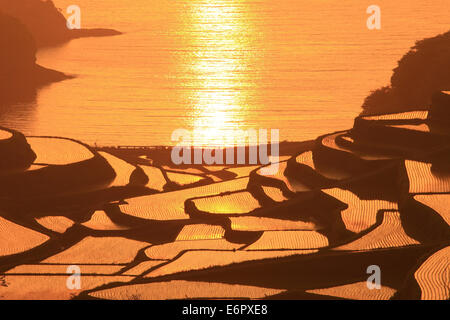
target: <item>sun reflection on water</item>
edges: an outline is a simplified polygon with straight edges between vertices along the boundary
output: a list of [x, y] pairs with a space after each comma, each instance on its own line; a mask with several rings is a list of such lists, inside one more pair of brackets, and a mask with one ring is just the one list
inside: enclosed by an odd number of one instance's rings
[[[247, 112], [246, 104], [249, 87], [254, 86], [248, 75], [248, 70], [254, 58], [251, 48], [253, 28], [248, 21], [244, 3], [240, 1], [226, 2], [226, 6], [217, 1], [203, 1], [201, 2], [194, 2], [189, 6], [188, 17], [188, 22], [194, 30], [190, 45], [196, 48], [189, 66], [193, 75], [193, 91], [191, 95], [193, 109], [190, 115], [190, 124], [194, 132], [193, 144], [197, 146], [221, 146], [241, 144], [237, 131], [244, 128]], [[247, 90], [242, 90], [243, 86]]]

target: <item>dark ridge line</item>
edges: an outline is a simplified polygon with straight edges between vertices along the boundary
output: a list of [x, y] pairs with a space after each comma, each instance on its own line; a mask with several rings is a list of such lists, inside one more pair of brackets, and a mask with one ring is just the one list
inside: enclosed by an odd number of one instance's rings
[[446, 239], [450, 239], [450, 229], [448, 224], [442, 215], [430, 207], [414, 199], [415, 198], [410, 196], [405, 198], [406, 199], [399, 204], [399, 210], [403, 228], [407, 235], [422, 243], [432, 243], [444, 241]]
[[[297, 157], [298, 157], [307, 152], [312, 152], [313, 156], [311, 157], [314, 163], [314, 155], [315, 149], [307, 150], [289, 159], [285, 172], [285, 177], [291, 177], [296, 180], [300, 182], [310, 189], [312, 190], [320, 188], [320, 189], [325, 188], [336, 186], [342, 179], [334, 179], [326, 177], [316, 170], [306, 164], [297, 162]], [[311, 183], [307, 180], [314, 180]], [[303, 181], [300, 177], [304, 178]]]
[[[266, 193], [263, 188], [263, 186], [255, 184], [251, 185], [248, 184], [247, 189], [246, 189], [258, 202], [261, 207], [270, 206], [274, 206], [278, 204], [283, 202], [284, 201], [279, 202], [274, 200], [268, 195]], [[281, 189], [280, 192], [282, 192]]]
[[36, 218], [26, 215], [16, 214], [6, 211], [0, 211], [0, 216], [6, 220], [23, 227], [30, 230], [34, 231], [47, 236], [51, 239], [52, 238], [62, 234], [55, 231], [48, 229], [42, 225], [37, 222]]
[[[171, 191], [176, 191], [180, 190], [194, 188], [209, 185], [213, 182], [213, 179], [209, 177], [202, 177], [203, 179], [193, 183], [185, 184], [181, 184], [177, 182], [173, 181], [168, 178], [166, 178], [170, 180], [169, 181], [164, 187], [165, 189], [169, 189]], [[183, 174], [183, 173], [178, 172], [174, 172], [174, 173]], [[170, 172], [172, 171], [167, 171]]]
[[[159, 169], [161, 172], [165, 181], [165, 182], [162, 188], [164, 190], [162, 191], [151, 189], [154, 190], [158, 193], [162, 193], [166, 192], [167, 189], [170, 188], [170, 185], [167, 185], [171, 183], [172, 182], [168, 179], [167, 174], [163, 168], [159, 166], [152, 165], [146, 164], [136, 164], [137, 167], [143, 167], [141, 166], [147, 167], [151, 167]], [[150, 183], [150, 177], [147, 176], [149, 180], [148, 183]], [[144, 173], [145, 175], [145, 170]]]
[[125, 267], [119, 270], [116, 274], [120, 275], [129, 270], [137, 266], [141, 263], [145, 261], [146, 256], [145, 251], [149, 248], [153, 246], [154, 245], [149, 245], [149, 246], [142, 248], [138, 251], [133, 261], [127, 264], [126, 265]]
[[[287, 198], [293, 198], [297, 195], [305, 192], [294, 192], [289, 189], [285, 182], [272, 176], [267, 176], [259, 174], [258, 171], [263, 168], [270, 165], [266, 165], [255, 170], [250, 173], [248, 187], [252, 187], [253, 184], [256, 184], [260, 186], [264, 186], [273, 187], [277, 188], [281, 190], [283, 195]], [[288, 160], [279, 162], [279, 163], [288, 162]], [[285, 178], [289, 180], [288, 176]]]
[[232, 229], [231, 224], [230, 215], [213, 215], [198, 210], [195, 206], [193, 202], [189, 200], [185, 200], [184, 205], [185, 209], [185, 213], [189, 215], [192, 219], [197, 220], [210, 225], [217, 225], [222, 226], [225, 230], [224, 239], [232, 243], [245, 244], [250, 244], [258, 240], [262, 236], [263, 232], [261, 231], [241, 231]]
[[[194, 224], [198, 224], [199, 220], [184, 219], [180, 220], [153, 220], [142, 218], [137, 217], [122, 213], [117, 205], [107, 205], [104, 210], [107, 215], [114, 223], [132, 228], [138, 228], [138, 229], [150, 226], [154, 227], [156, 225], [163, 225], [172, 226], [170, 225], [178, 226], [182, 226]], [[126, 231], [124, 230], [111, 230], [114, 231]]]
[[[145, 187], [146, 189], [155, 191], [154, 193], [148, 194], [146, 195], [161, 194], [165, 194], [173, 192], [182, 191], [183, 191], [187, 189], [197, 188], [206, 186], [210, 186], [221, 183], [228, 183], [233, 181], [236, 180], [248, 179], [248, 177], [239, 177], [237, 178], [228, 180], [220, 181], [212, 181], [211, 183], [199, 185], [191, 186], [192, 185], [187, 185], [188, 187], [181, 186], [177, 185], [179, 189], [175, 189], [160, 191]], [[129, 199], [143, 196], [147, 196], [145, 195], [135, 195], [137, 196], [129, 197], [128, 197], [124, 199]]]

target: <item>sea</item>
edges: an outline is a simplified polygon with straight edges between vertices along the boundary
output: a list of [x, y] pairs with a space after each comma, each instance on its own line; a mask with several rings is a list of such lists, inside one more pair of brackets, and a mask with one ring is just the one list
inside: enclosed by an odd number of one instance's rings
[[[72, 5], [80, 6], [82, 28], [111, 28], [123, 32], [121, 36], [76, 39], [58, 46], [39, 50], [36, 61], [41, 65], [77, 76], [70, 80], [51, 84], [40, 89], [33, 101], [14, 105], [0, 115], [1, 125], [19, 130], [28, 135], [60, 136], [73, 138], [98, 146], [148, 146], [177, 144], [172, 134], [179, 128], [192, 133], [194, 143], [204, 145], [228, 144], [247, 130], [279, 129], [279, 141], [300, 141], [313, 139], [322, 134], [351, 128], [365, 98], [371, 91], [388, 84], [399, 59], [420, 39], [431, 37], [449, 30], [450, 2], [446, 0], [205, 0], [53, 0], [67, 18], [67, 8]], [[366, 11], [372, 4], [380, 8], [380, 29], [369, 29], [366, 22], [372, 15]]]

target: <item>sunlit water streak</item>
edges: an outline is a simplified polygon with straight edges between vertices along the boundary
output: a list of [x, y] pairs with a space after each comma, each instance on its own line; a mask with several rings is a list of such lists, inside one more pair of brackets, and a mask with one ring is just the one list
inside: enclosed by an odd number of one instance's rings
[[193, 120], [193, 145], [216, 145], [225, 144], [225, 138], [233, 138], [234, 134], [246, 120], [246, 100], [247, 90], [242, 90], [242, 84], [253, 83], [245, 76], [254, 55], [241, 54], [251, 46], [252, 25], [246, 22], [246, 13], [239, 10], [239, 6], [228, 6], [224, 8], [223, 3], [216, 1], [206, 1], [193, 4], [188, 11], [189, 16], [185, 21], [191, 25], [192, 38], [189, 45], [197, 49], [193, 54], [192, 62], [187, 71], [195, 74], [198, 87], [192, 96], [192, 104], [193, 108], [189, 115]]
[[[395, 1], [381, 0], [376, 3], [382, 8], [382, 31], [369, 31], [366, 27], [366, 1], [252, 0], [136, 0], [132, 2], [107, 0], [76, 0], [82, 11], [82, 26], [87, 27], [110, 27], [126, 32], [120, 37], [90, 38], [75, 40], [56, 48], [40, 50], [37, 61], [45, 66], [77, 75], [75, 79], [54, 84], [40, 90], [35, 102], [8, 107], [0, 112], [0, 123], [23, 131], [27, 134], [66, 136], [102, 145], [172, 145], [171, 134], [175, 129], [182, 128], [198, 132], [194, 140], [196, 144], [222, 144], [223, 138], [236, 136], [237, 129], [280, 129], [280, 140], [310, 140], [321, 134], [351, 127], [354, 118], [360, 111], [360, 104], [370, 91], [388, 83], [392, 70], [400, 58], [417, 39], [433, 36], [448, 30], [448, 0], [413, 0]], [[57, 6], [65, 9], [73, 0], [55, 0]]]

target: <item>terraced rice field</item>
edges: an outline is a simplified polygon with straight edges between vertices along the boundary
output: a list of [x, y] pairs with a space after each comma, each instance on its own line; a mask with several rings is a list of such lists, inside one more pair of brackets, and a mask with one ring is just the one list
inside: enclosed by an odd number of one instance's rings
[[446, 223], [450, 226], [450, 194], [426, 194], [422, 195], [414, 195], [414, 199], [427, 206], [434, 210], [437, 213], [442, 216]]
[[147, 243], [128, 239], [117, 237], [104, 237], [98, 238], [89, 236], [83, 239], [73, 246], [65, 250], [42, 261], [44, 263], [65, 264], [69, 265], [88, 264], [125, 264], [133, 261], [139, 250], [150, 245]]
[[318, 168], [315, 164], [313, 158], [313, 151], [308, 151], [301, 154], [296, 157], [296, 164], [303, 165], [308, 167], [314, 171], [319, 175], [326, 178], [334, 180], [341, 180], [352, 177], [351, 175], [345, 172], [336, 170], [332, 168], [325, 168], [327, 167]]
[[135, 266], [133, 266], [130, 268], [121, 272], [122, 275], [135, 277], [140, 276], [145, 273], [149, 270], [158, 266], [166, 262], [159, 260], [150, 260], [148, 261], [144, 261]]
[[279, 182], [283, 183], [285, 187], [286, 187], [288, 191], [293, 193], [309, 191], [311, 189], [310, 188], [303, 184], [301, 182], [294, 179], [290, 178], [285, 175], [285, 172], [287, 168], [287, 163], [285, 160], [284, 162], [280, 162], [279, 165], [278, 169], [276, 173], [272, 175], [263, 174], [260, 169], [256, 171], [257, 174], [266, 178], [272, 179]]
[[[58, 274], [63, 275], [67, 273], [67, 270], [70, 265], [66, 264], [30, 264], [28, 265], [22, 265], [14, 268], [6, 272], [6, 274], [11, 276], [13, 275], [24, 274], [33, 275]], [[90, 275], [111, 275], [120, 271], [124, 267], [120, 265], [80, 265], [80, 269], [82, 270], [83, 274]]]
[[47, 229], [61, 234], [67, 231], [67, 229], [68, 229], [74, 225], [74, 221], [70, 220], [70, 219], [63, 216], [48, 216], [44, 217], [38, 218], [35, 220], [41, 225]]
[[186, 174], [174, 172], [167, 172], [168, 179], [172, 182], [183, 186], [192, 184], [197, 183], [204, 179], [203, 177], [196, 175], [190, 174]]
[[280, 189], [274, 187], [266, 186], [262, 186], [263, 191], [266, 196], [276, 202], [282, 202], [287, 200], [290, 199], [286, 197]]
[[49, 237], [40, 233], [24, 227], [13, 222], [0, 217], [0, 257], [5, 256], [11, 255], [27, 251], [40, 245], [49, 239]]
[[117, 157], [106, 152], [99, 152], [101, 156], [105, 158], [116, 173], [116, 177], [111, 186], [127, 186], [130, 182], [130, 178], [132, 174], [136, 169], [136, 167], [121, 159]]
[[205, 224], [193, 224], [184, 226], [178, 235], [175, 241], [192, 240], [210, 240], [219, 239], [223, 238], [225, 234], [225, 230], [224, 227]]
[[366, 116], [362, 117], [363, 119], [368, 120], [374, 121], [378, 121], [405, 120], [426, 120], [428, 116], [428, 110], [419, 110], [417, 111], [413, 111], [398, 113], [389, 114], [372, 116]]
[[124, 230], [128, 229], [126, 226], [120, 225], [112, 221], [110, 217], [102, 210], [98, 210], [93, 213], [93, 214], [90, 219], [86, 222], [85, 222], [81, 224], [93, 230]]
[[169, 166], [163, 165], [162, 168], [163, 169], [167, 171], [175, 171], [180, 173], [189, 174], [199, 175], [204, 174], [204, 171], [201, 170], [197, 168], [187, 167], [189, 168], [180, 168], [176, 166]]
[[246, 191], [241, 192], [237, 192], [229, 194], [214, 196], [215, 197], [201, 198], [192, 200], [197, 210], [198, 210], [212, 214], [247, 214], [261, 207], [258, 202], [252, 195], [252, 194]]
[[232, 251], [242, 247], [242, 244], [231, 243], [224, 239], [210, 239], [201, 241], [195, 240], [181, 241], [177, 241], [165, 244], [152, 246], [145, 251], [148, 258], [156, 260], [171, 260], [180, 254], [187, 251], [199, 251], [203, 250], [207, 251], [215, 250], [228, 251]]
[[450, 299], [450, 246], [447, 246], [430, 256], [418, 269], [413, 275], [421, 289], [421, 299], [426, 300], [446, 300]]
[[427, 163], [409, 160], [405, 160], [405, 166], [407, 171], [407, 175], [409, 180], [409, 191], [411, 194], [430, 193], [450, 193], [450, 181], [448, 173], [440, 173], [434, 171], [431, 163]]
[[241, 217], [230, 217], [231, 225], [231, 229], [238, 231], [276, 231], [299, 230], [315, 230], [321, 228], [315, 224], [311, 222], [298, 221], [294, 221], [271, 218], [248, 216]]
[[151, 166], [147, 166], [141, 165], [140, 167], [142, 168], [146, 176], [148, 177], [149, 181], [146, 186], [146, 187], [162, 192], [167, 182], [162, 172], [159, 168]]
[[338, 151], [348, 156], [353, 157], [359, 158], [363, 160], [370, 161], [382, 160], [386, 160], [392, 158], [388, 155], [381, 155], [377, 152], [369, 153], [360, 152], [356, 150], [352, 150], [340, 145], [336, 143], [337, 138], [345, 134], [341, 132], [336, 133], [324, 136], [321, 141], [322, 145], [327, 148], [333, 150]]
[[[445, 165], [449, 161], [447, 149], [394, 158], [384, 152], [393, 148], [359, 138], [362, 129], [326, 135], [312, 143], [289, 146], [289, 154], [281, 156], [277, 172], [266, 172], [263, 166], [178, 166], [165, 162], [167, 150], [106, 148], [96, 151], [72, 140], [53, 138], [33, 137], [27, 138], [37, 157], [35, 163], [16, 176], [29, 178], [30, 183], [7, 180], [25, 195], [57, 181], [45, 199], [14, 196], [7, 192], [10, 186], [0, 185], [3, 189], [0, 216], [0, 299], [70, 299], [74, 298], [129, 299], [216, 299], [257, 299], [276, 296], [315, 298], [385, 300], [399, 297], [429, 299], [449, 299], [449, 266], [448, 227], [450, 223], [450, 176]], [[376, 126], [398, 126], [409, 129], [418, 128], [432, 143], [435, 138], [427, 129], [436, 127], [426, 111], [419, 111], [360, 118]], [[367, 288], [367, 266], [377, 264], [382, 270], [381, 289]], [[77, 265], [81, 270], [82, 289], [67, 289], [68, 268]], [[71, 183], [87, 184], [76, 192], [57, 193]], [[362, 143], [368, 152], [357, 152], [354, 147], [343, 148]], [[409, 141], [410, 146], [398, 146], [407, 150], [421, 151]], [[0, 130], [0, 140], [9, 138], [7, 134]], [[48, 180], [47, 171], [59, 176]], [[320, 181], [306, 186], [307, 179]], [[83, 165], [94, 162], [95, 170]], [[399, 140], [394, 129], [392, 139]], [[421, 120], [425, 125], [414, 127]], [[109, 163], [116, 175], [112, 184], [113, 175]], [[8, 179], [16, 175], [8, 173]]]
[[347, 230], [357, 233], [359, 233], [371, 227], [376, 223], [379, 210], [397, 210], [399, 206], [395, 203], [382, 200], [361, 200], [360, 198], [350, 191], [337, 188], [332, 189], [325, 189], [322, 191], [331, 196], [348, 205], [347, 209], [341, 212], [341, 216]]
[[426, 124], [421, 124], [417, 125], [391, 125], [391, 127], [395, 128], [404, 129], [412, 131], [416, 131], [421, 132], [430, 133], [430, 129], [428, 125]]
[[38, 170], [49, 166], [45, 165], [32, 165], [25, 171], [31, 171]]
[[362, 300], [388, 300], [395, 294], [396, 290], [392, 288], [386, 286], [382, 286], [381, 289], [374, 289], [370, 290], [367, 286], [367, 282], [359, 282], [338, 286], [327, 288], [311, 290], [307, 290], [306, 292], [320, 295], [331, 297], [329, 298], [335, 297], [347, 299]]
[[248, 183], [248, 179], [244, 178], [231, 181], [212, 184], [205, 186], [189, 189], [171, 192], [133, 198], [127, 199], [127, 204], [121, 205], [119, 207], [121, 211], [125, 214], [145, 219], [156, 220], [169, 220], [190, 219], [184, 209], [184, 202], [188, 199], [200, 196], [207, 196], [217, 194], [228, 191], [240, 190], [244, 189]]
[[173, 299], [200, 299], [206, 297], [216, 299], [254, 299], [263, 298], [267, 295], [277, 294], [283, 291], [274, 289], [269, 290], [257, 287], [206, 282], [178, 281], [168, 281], [170, 282], [140, 284], [127, 286], [117, 287], [92, 293], [91, 296], [97, 298], [115, 300], [128, 300], [137, 299], [150, 300]]
[[259, 168], [259, 166], [245, 166], [241, 167], [227, 168], [226, 171], [236, 174], [237, 179], [239, 177], [248, 177], [252, 171], [253, 171]]
[[68, 139], [39, 137], [31, 137], [26, 139], [35, 153], [36, 153], [37, 157], [35, 161], [36, 164], [57, 165], [66, 165], [88, 160], [94, 157], [94, 154], [87, 148], [81, 144]]
[[[146, 275], [147, 278], [154, 278], [156, 277], [197, 270], [202, 270], [215, 267], [225, 266], [248, 261], [252, 261], [264, 259], [284, 257], [299, 254], [295, 251], [269, 251], [265, 252], [261, 251], [216, 251], [207, 250], [203, 251], [188, 251], [170, 263], [162, 266]], [[307, 253], [311, 253], [314, 251], [307, 251]]]
[[0, 140], [5, 140], [9, 139], [13, 136], [11, 132], [5, 130], [1, 130], [0, 128]]
[[34, 275], [5, 275], [5, 281], [7, 286], [0, 288], [2, 299], [9, 300], [68, 300], [80, 294], [82, 291], [96, 288], [112, 282], [128, 282], [133, 278], [128, 276], [100, 275], [87, 275], [83, 277], [83, 290], [78, 289], [68, 290], [67, 285], [67, 272], [63, 275], [54, 275], [50, 276]]
[[392, 248], [395, 248], [412, 245], [417, 245], [421, 243], [407, 235], [402, 226], [399, 212], [384, 212], [381, 224], [356, 240], [344, 245], [335, 248], [334, 250], [342, 250], [357, 251]]
[[248, 246], [246, 250], [308, 250], [322, 248], [328, 246], [329, 242], [325, 236], [315, 231], [307, 231], [302, 230], [298, 231], [265, 231], [260, 239]]

